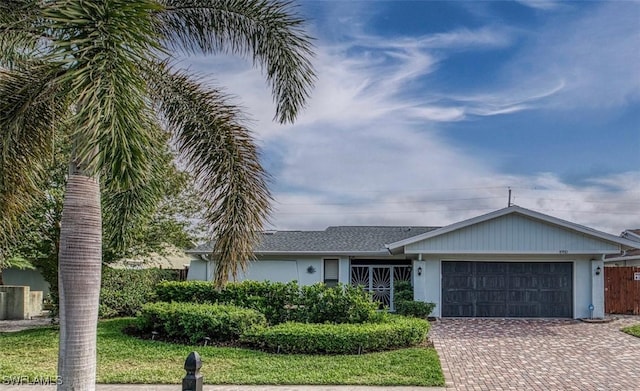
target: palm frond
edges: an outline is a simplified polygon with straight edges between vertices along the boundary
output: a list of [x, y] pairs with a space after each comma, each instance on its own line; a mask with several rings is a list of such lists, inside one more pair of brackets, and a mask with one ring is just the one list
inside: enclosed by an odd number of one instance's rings
[[315, 81], [315, 72], [310, 60], [313, 55], [311, 39], [303, 30], [304, 19], [296, 15], [290, 1], [276, 0], [159, 0], [166, 10], [157, 14], [163, 34], [174, 49], [181, 49], [194, 53], [201, 51], [205, 53], [228, 52], [247, 56], [262, 67], [271, 88], [276, 107], [275, 118], [281, 122], [292, 122], [308, 100], [310, 91]]
[[13, 268], [23, 270], [34, 270], [35, 266], [28, 260], [24, 258], [18, 256], [14, 256], [4, 260], [4, 261], [0, 260], [0, 271], [3, 269]]
[[147, 93], [141, 70], [158, 47], [151, 13], [158, 9], [158, 5], [152, 1], [113, 0], [108, 2], [90, 2], [78, 0], [52, 2], [43, 12], [55, 37], [55, 56], [60, 59], [72, 59], [61, 81], [72, 86], [72, 93], [77, 103], [73, 119], [75, 133], [72, 137], [75, 149], [74, 153], [77, 165], [88, 175], [96, 175], [102, 170], [115, 187], [117, 183], [125, 190], [146, 182], [153, 155], [147, 152], [157, 147], [158, 127], [154, 125], [155, 116], [145, 98]]
[[61, 86], [55, 83], [57, 70], [41, 66], [40, 67], [12, 71], [0, 68], [0, 217], [0, 256], [13, 239], [17, 218], [28, 209], [41, 193], [43, 184], [46, 180], [44, 169], [47, 165], [47, 158], [52, 160], [55, 130], [68, 115]]
[[0, 66], [11, 68], [21, 65], [34, 59], [33, 53], [38, 49], [38, 44], [42, 36], [43, 32], [40, 14], [39, 2], [36, 0], [25, 0], [19, 1], [13, 0], [0, 2]]
[[206, 90], [185, 73], [158, 69], [157, 76], [150, 79], [151, 90], [157, 93], [156, 100], [160, 112], [173, 134], [173, 139], [181, 158], [189, 164], [189, 168], [197, 182], [207, 203], [205, 218], [211, 225], [211, 236], [215, 240], [214, 255], [216, 259], [215, 281], [219, 286], [224, 284], [229, 277], [237, 278], [238, 264], [244, 271], [249, 260], [253, 258], [253, 247], [269, 211], [270, 194], [267, 187], [268, 176], [260, 164], [258, 150], [237, 108], [227, 102], [228, 98], [222, 92], [212, 89]]
[[167, 151], [167, 136], [163, 134], [159, 125], [155, 124], [157, 134], [163, 137], [150, 145], [146, 152], [151, 154], [149, 161], [154, 163], [146, 167], [146, 174], [140, 177], [145, 180], [123, 189], [120, 183], [108, 175], [105, 179], [102, 202], [103, 210], [103, 222], [106, 246], [113, 253], [108, 256], [118, 258], [124, 255], [134, 239], [136, 228], [148, 220], [165, 194], [167, 185], [166, 180], [167, 170], [171, 169], [173, 156]]

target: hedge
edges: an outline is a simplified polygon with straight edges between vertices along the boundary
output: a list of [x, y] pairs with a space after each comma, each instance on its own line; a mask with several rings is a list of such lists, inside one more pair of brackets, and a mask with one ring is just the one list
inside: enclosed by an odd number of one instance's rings
[[113, 269], [109, 267], [103, 267], [101, 285], [99, 315], [101, 318], [131, 316], [135, 316], [145, 303], [156, 301], [155, 286], [158, 282], [165, 280], [174, 280], [178, 277], [176, 271], [171, 270], [155, 269], [132, 270], [130, 269]]
[[144, 305], [137, 318], [135, 324], [138, 333], [150, 335], [154, 331], [158, 333], [160, 339], [176, 342], [195, 344], [201, 343], [208, 336], [212, 342], [227, 342], [237, 340], [246, 332], [259, 330], [266, 327], [266, 320], [263, 314], [251, 309], [228, 305], [185, 303], [174, 303], [159, 302]]
[[389, 315], [385, 322], [379, 323], [351, 324], [309, 324], [289, 322], [263, 329], [249, 331], [241, 338], [241, 342], [253, 347], [272, 352], [300, 354], [358, 354], [368, 352], [381, 351], [418, 345], [425, 340], [430, 326], [425, 319], [410, 318], [394, 315]]
[[197, 281], [186, 281], [184, 282], [164, 282], [157, 285], [156, 290], [158, 301], [168, 301], [229, 304], [254, 309], [264, 314], [269, 324], [274, 325], [288, 321], [316, 323], [360, 323], [374, 321], [380, 317], [377, 311], [378, 304], [372, 301], [370, 294], [361, 288], [341, 284], [337, 287], [331, 288], [322, 283], [301, 287], [296, 282], [284, 283], [245, 281], [238, 283], [230, 283], [223, 289], [219, 291], [209, 282]]
[[398, 315], [408, 316], [426, 319], [431, 313], [435, 307], [435, 303], [416, 301], [413, 300], [413, 288], [410, 282], [400, 281], [395, 284], [394, 289], [394, 300], [395, 310]]

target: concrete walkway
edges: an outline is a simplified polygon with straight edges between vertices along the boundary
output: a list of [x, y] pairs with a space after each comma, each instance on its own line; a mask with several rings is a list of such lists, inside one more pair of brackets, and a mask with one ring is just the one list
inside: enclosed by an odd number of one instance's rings
[[544, 391], [551, 390], [618, 390], [623, 391], [640, 390], [640, 339], [618, 331], [625, 326], [640, 323], [640, 317], [623, 317], [610, 323], [594, 324], [571, 320], [464, 319], [445, 319], [434, 323], [430, 335], [440, 357], [448, 389], [462, 391], [489, 390], [493, 391], [512, 390]]

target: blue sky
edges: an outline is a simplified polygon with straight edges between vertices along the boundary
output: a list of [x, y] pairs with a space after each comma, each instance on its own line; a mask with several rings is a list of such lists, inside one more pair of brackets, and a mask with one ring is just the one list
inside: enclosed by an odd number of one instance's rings
[[263, 152], [264, 163], [273, 178], [274, 209], [268, 229], [322, 229], [331, 225], [444, 225], [506, 207], [509, 187], [515, 204], [615, 234], [626, 228], [640, 228], [640, 1], [601, 1], [324, 1], [300, 1], [298, 11], [310, 21], [306, 29], [315, 38], [318, 81], [308, 105], [293, 126], [273, 123], [274, 107], [262, 75], [245, 60], [226, 56], [188, 58], [190, 69], [209, 76], [211, 84], [225, 87], [252, 118], [251, 127]]

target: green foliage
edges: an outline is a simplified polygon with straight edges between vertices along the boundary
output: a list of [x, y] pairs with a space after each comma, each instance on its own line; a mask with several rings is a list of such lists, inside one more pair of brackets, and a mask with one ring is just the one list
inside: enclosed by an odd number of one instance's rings
[[331, 288], [322, 283], [318, 283], [310, 286], [305, 286], [301, 287], [301, 291], [293, 320], [297, 322], [310, 323], [362, 323], [379, 319], [381, 313], [377, 311], [378, 304], [372, 301], [371, 296], [360, 287], [355, 287], [348, 285], [339, 284], [337, 287]]
[[400, 315], [409, 316], [419, 318], [427, 318], [432, 312], [435, 307], [435, 303], [430, 302], [412, 301], [400, 301], [395, 303], [396, 313]]
[[135, 316], [137, 312], [141, 310], [144, 304], [155, 300], [155, 285], [159, 282], [165, 280], [175, 280], [177, 277], [176, 272], [171, 270], [153, 269], [136, 270], [124, 269], [113, 269], [109, 267], [103, 267], [102, 274], [102, 286], [100, 294], [100, 299], [99, 316], [102, 318], [128, 316]]
[[[433, 348], [419, 347], [380, 352], [363, 355], [300, 355], [272, 354], [257, 350], [215, 346], [211, 345], [194, 347], [141, 339], [126, 334], [121, 331], [133, 321], [129, 318], [119, 318], [98, 322], [97, 349], [99, 355], [97, 384], [147, 384], [146, 389], [155, 389], [152, 384], [173, 384], [176, 390], [180, 389], [179, 383], [185, 374], [184, 369], [185, 357], [195, 349], [205, 359], [201, 371], [208, 385], [240, 384], [253, 385], [325, 385], [348, 384], [387, 386], [444, 386], [444, 381], [437, 353]], [[0, 360], [1, 376], [39, 378], [44, 376], [55, 378], [57, 372], [58, 336], [59, 332], [55, 326], [9, 333], [0, 333]], [[48, 387], [16, 387], [28, 391], [46, 390]], [[131, 386], [132, 391], [139, 387]]]
[[245, 333], [266, 327], [266, 319], [262, 314], [255, 310], [229, 305], [184, 303], [171, 303], [159, 302], [144, 305], [137, 319], [136, 324], [139, 331], [148, 334], [154, 331], [158, 332], [160, 338], [169, 340], [194, 344], [200, 343], [208, 336], [212, 341], [225, 342], [237, 340]]
[[394, 289], [394, 304], [396, 313], [400, 315], [421, 318], [427, 318], [431, 313], [435, 307], [435, 303], [416, 301], [413, 300], [413, 289], [410, 282], [406, 281], [396, 282]]
[[387, 350], [418, 345], [425, 340], [430, 326], [426, 320], [389, 315], [386, 321], [381, 323], [347, 324], [310, 324], [289, 322], [263, 329], [252, 330], [245, 334], [242, 341], [252, 346], [272, 352], [304, 354], [355, 354]]
[[270, 324], [277, 324], [288, 321], [319, 323], [361, 323], [369, 321], [374, 321], [380, 317], [377, 311], [377, 303], [373, 302], [369, 294], [360, 287], [353, 287], [341, 284], [331, 289], [322, 283], [301, 287], [296, 282], [282, 283], [247, 281], [229, 284], [223, 289], [217, 291], [212, 283], [200, 281], [186, 281], [184, 282], [164, 282], [156, 285], [156, 293], [159, 301], [197, 302], [202, 303], [206, 302], [236, 305], [257, 310], [264, 314]]
[[394, 283], [394, 302], [403, 301], [412, 301], [414, 298], [413, 292], [413, 288], [410, 281], [398, 281]]
[[[103, 261], [109, 263], [123, 257], [146, 256], [152, 253], [163, 254], [170, 244], [178, 248], [188, 248], [197, 240], [203, 236], [204, 228], [200, 225], [191, 228], [189, 221], [200, 216], [203, 209], [196, 196], [192, 180], [188, 174], [179, 170], [171, 160], [172, 155], [168, 149], [164, 151], [162, 166], [162, 178], [158, 183], [165, 195], [159, 202], [151, 216], [135, 216], [127, 228], [130, 239], [127, 248], [119, 250], [110, 245], [111, 241], [103, 240]], [[0, 269], [14, 265], [2, 265], [10, 260], [21, 259], [27, 260], [40, 271], [50, 286], [50, 296], [53, 307], [50, 315], [57, 316], [58, 292], [58, 251], [62, 208], [70, 150], [68, 137], [61, 133], [55, 137], [55, 153], [47, 169], [48, 180], [43, 186], [43, 193], [39, 200], [20, 220], [21, 229], [20, 234], [10, 251], [12, 257], [5, 260], [0, 258]], [[107, 284], [101, 295], [101, 316], [135, 315], [135, 310], [130, 311], [123, 308], [114, 301], [130, 302], [135, 295], [108, 291], [110, 282], [103, 279], [103, 284]], [[104, 231], [105, 239], [114, 235], [119, 231], [110, 224], [106, 224]], [[117, 208], [109, 211], [106, 207], [102, 215], [122, 213]], [[103, 189], [105, 197], [102, 203], [108, 203], [111, 195]], [[141, 289], [153, 289], [150, 285]], [[152, 279], [154, 284], [161, 279]], [[168, 276], [162, 279], [174, 280]], [[133, 277], [137, 282], [141, 277]], [[139, 309], [140, 305], [132, 306]]]
[[626, 333], [640, 338], [640, 324], [637, 325], [631, 326], [630, 326], [623, 328], [622, 331]]

